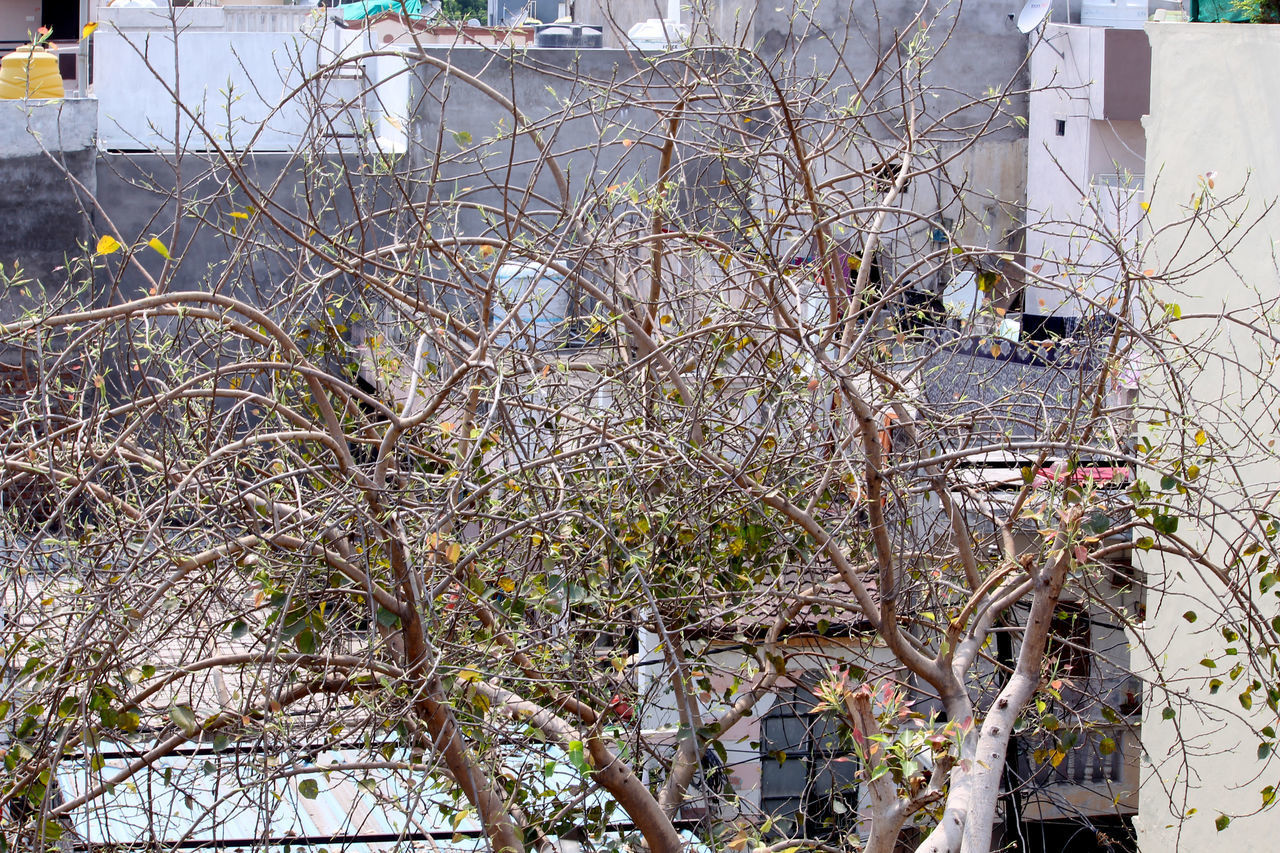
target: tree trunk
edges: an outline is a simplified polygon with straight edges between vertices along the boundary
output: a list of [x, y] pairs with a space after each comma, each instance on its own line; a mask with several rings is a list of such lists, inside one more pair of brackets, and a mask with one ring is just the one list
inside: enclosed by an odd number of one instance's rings
[[[961, 853], [990, 853], [995, 813], [1009, 743], [1015, 721], [1039, 684], [1043, 659], [1051, 624], [1071, 562], [1066, 546], [1052, 566], [1045, 569], [1038, 580], [1014, 673], [1000, 693], [981, 728], [970, 788], [969, 817], [965, 825]], [[1069, 519], [1064, 534], [1074, 528], [1074, 519]]]

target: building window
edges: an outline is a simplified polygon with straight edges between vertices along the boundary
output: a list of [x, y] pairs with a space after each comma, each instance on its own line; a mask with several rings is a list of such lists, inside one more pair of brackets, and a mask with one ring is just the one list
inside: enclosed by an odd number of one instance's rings
[[1060, 602], [1051, 621], [1045, 656], [1050, 675], [1061, 679], [1071, 688], [1079, 692], [1085, 691], [1090, 677], [1091, 647], [1092, 643], [1090, 618], [1085, 608], [1075, 602]]
[[850, 750], [838, 723], [829, 716], [811, 713], [819, 700], [804, 686], [780, 689], [768, 714], [762, 719], [761, 756], [761, 806], [763, 813], [773, 821], [773, 831], [781, 836], [834, 837], [853, 831], [856, 824], [858, 762]]
[[1066, 123], [1065, 119], [1057, 119], [1055, 125], [1055, 135], [1061, 137], [1065, 137]]

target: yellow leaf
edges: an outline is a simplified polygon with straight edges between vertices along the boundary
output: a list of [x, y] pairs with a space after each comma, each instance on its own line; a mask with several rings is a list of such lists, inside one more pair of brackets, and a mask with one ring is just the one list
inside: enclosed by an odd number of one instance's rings
[[247, 213], [239, 211], [233, 211], [229, 214], [234, 218], [241, 219], [247, 219], [250, 217]]
[[149, 240], [147, 245], [158, 253], [167, 260], [171, 260], [171, 256], [165, 244], [157, 237], [154, 237]]
[[460, 556], [460, 544], [455, 542], [446, 546], [445, 551], [446, 559], [451, 563], [457, 563]]
[[1058, 767], [1066, 757], [1065, 751], [1055, 750], [1050, 755], [1050, 762], [1053, 767]]
[[992, 357], [999, 357], [1002, 351], [1000, 346], [996, 343], [992, 343], [990, 350]]
[[1204, 430], [1202, 429], [1197, 431], [1195, 435], [1195, 443], [1199, 446], [1203, 446], [1207, 441], [1207, 436]]
[[468, 669], [459, 670], [458, 676], [459, 680], [466, 682], [471, 682], [481, 680], [481, 675], [474, 670]]
[[97, 22], [90, 22], [83, 25], [81, 38], [88, 38], [95, 32], [99, 25]]
[[108, 235], [104, 235], [99, 240], [96, 246], [96, 253], [99, 255], [106, 255], [114, 253], [121, 248], [121, 244], [115, 239]]
[[506, 577], [501, 577], [498, 582], [499, 587], [506, 593], [511, 593], [514, 591], [515, 587], [514, 581], [510, 578]]
[[1145, 202], [1141, 202], [1143, 203], [1140, 203], [1140, 208], [1144, 211], [1149, 211], [1149, 203]]

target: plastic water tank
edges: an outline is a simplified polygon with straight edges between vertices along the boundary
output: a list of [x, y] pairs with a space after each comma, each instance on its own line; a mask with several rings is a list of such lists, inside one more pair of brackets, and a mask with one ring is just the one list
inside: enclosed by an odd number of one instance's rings
[[24, 45], [0, 59], [0, 99], [48, 99], [64, 97], [64, 84], [59, 72], [58, 58], [41, 46]]
[[534, 47], [588, 49], [594, 49], [603, 47], [603, 33], [599, 28], [567, 23], [541, 26], [536, 30]]
[[1148, 0], [1082, 0], [1081, 13], [1081, 23], [1088, 26], [1098, 26], [1122, 29], [1141, 29], [1149, 16]]
[[665, 50], [671, 47], [681, 46], [688, 37], [688, 28], [682, 24], [658, 18], [650, 18], [634, 25], [627, 31], [627, 39], [639, 50]]
[[499, 267], [496, 278], [498, 294], [490, 313], [495, 327], [505, 319], [514, 307], [516, 316], [495, 339], [494, 343], [501, 346], [531, 347], [535, 349], [552, 348], [560, 344], [565, 319], [569, 313], [570, 305], [569, 292], [563, 275], [536, 263], [508, 263]]

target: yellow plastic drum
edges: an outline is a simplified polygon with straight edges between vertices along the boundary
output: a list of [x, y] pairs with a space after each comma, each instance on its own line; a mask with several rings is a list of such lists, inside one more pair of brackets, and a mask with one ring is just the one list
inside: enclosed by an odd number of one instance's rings
[[25, 45], [0, 59], [0, 99], [13, 99], [34, 98], [38, 99], [61, 98], [65, 96], [63, 81], [59, 71], [57, 57], [40, 46]]

